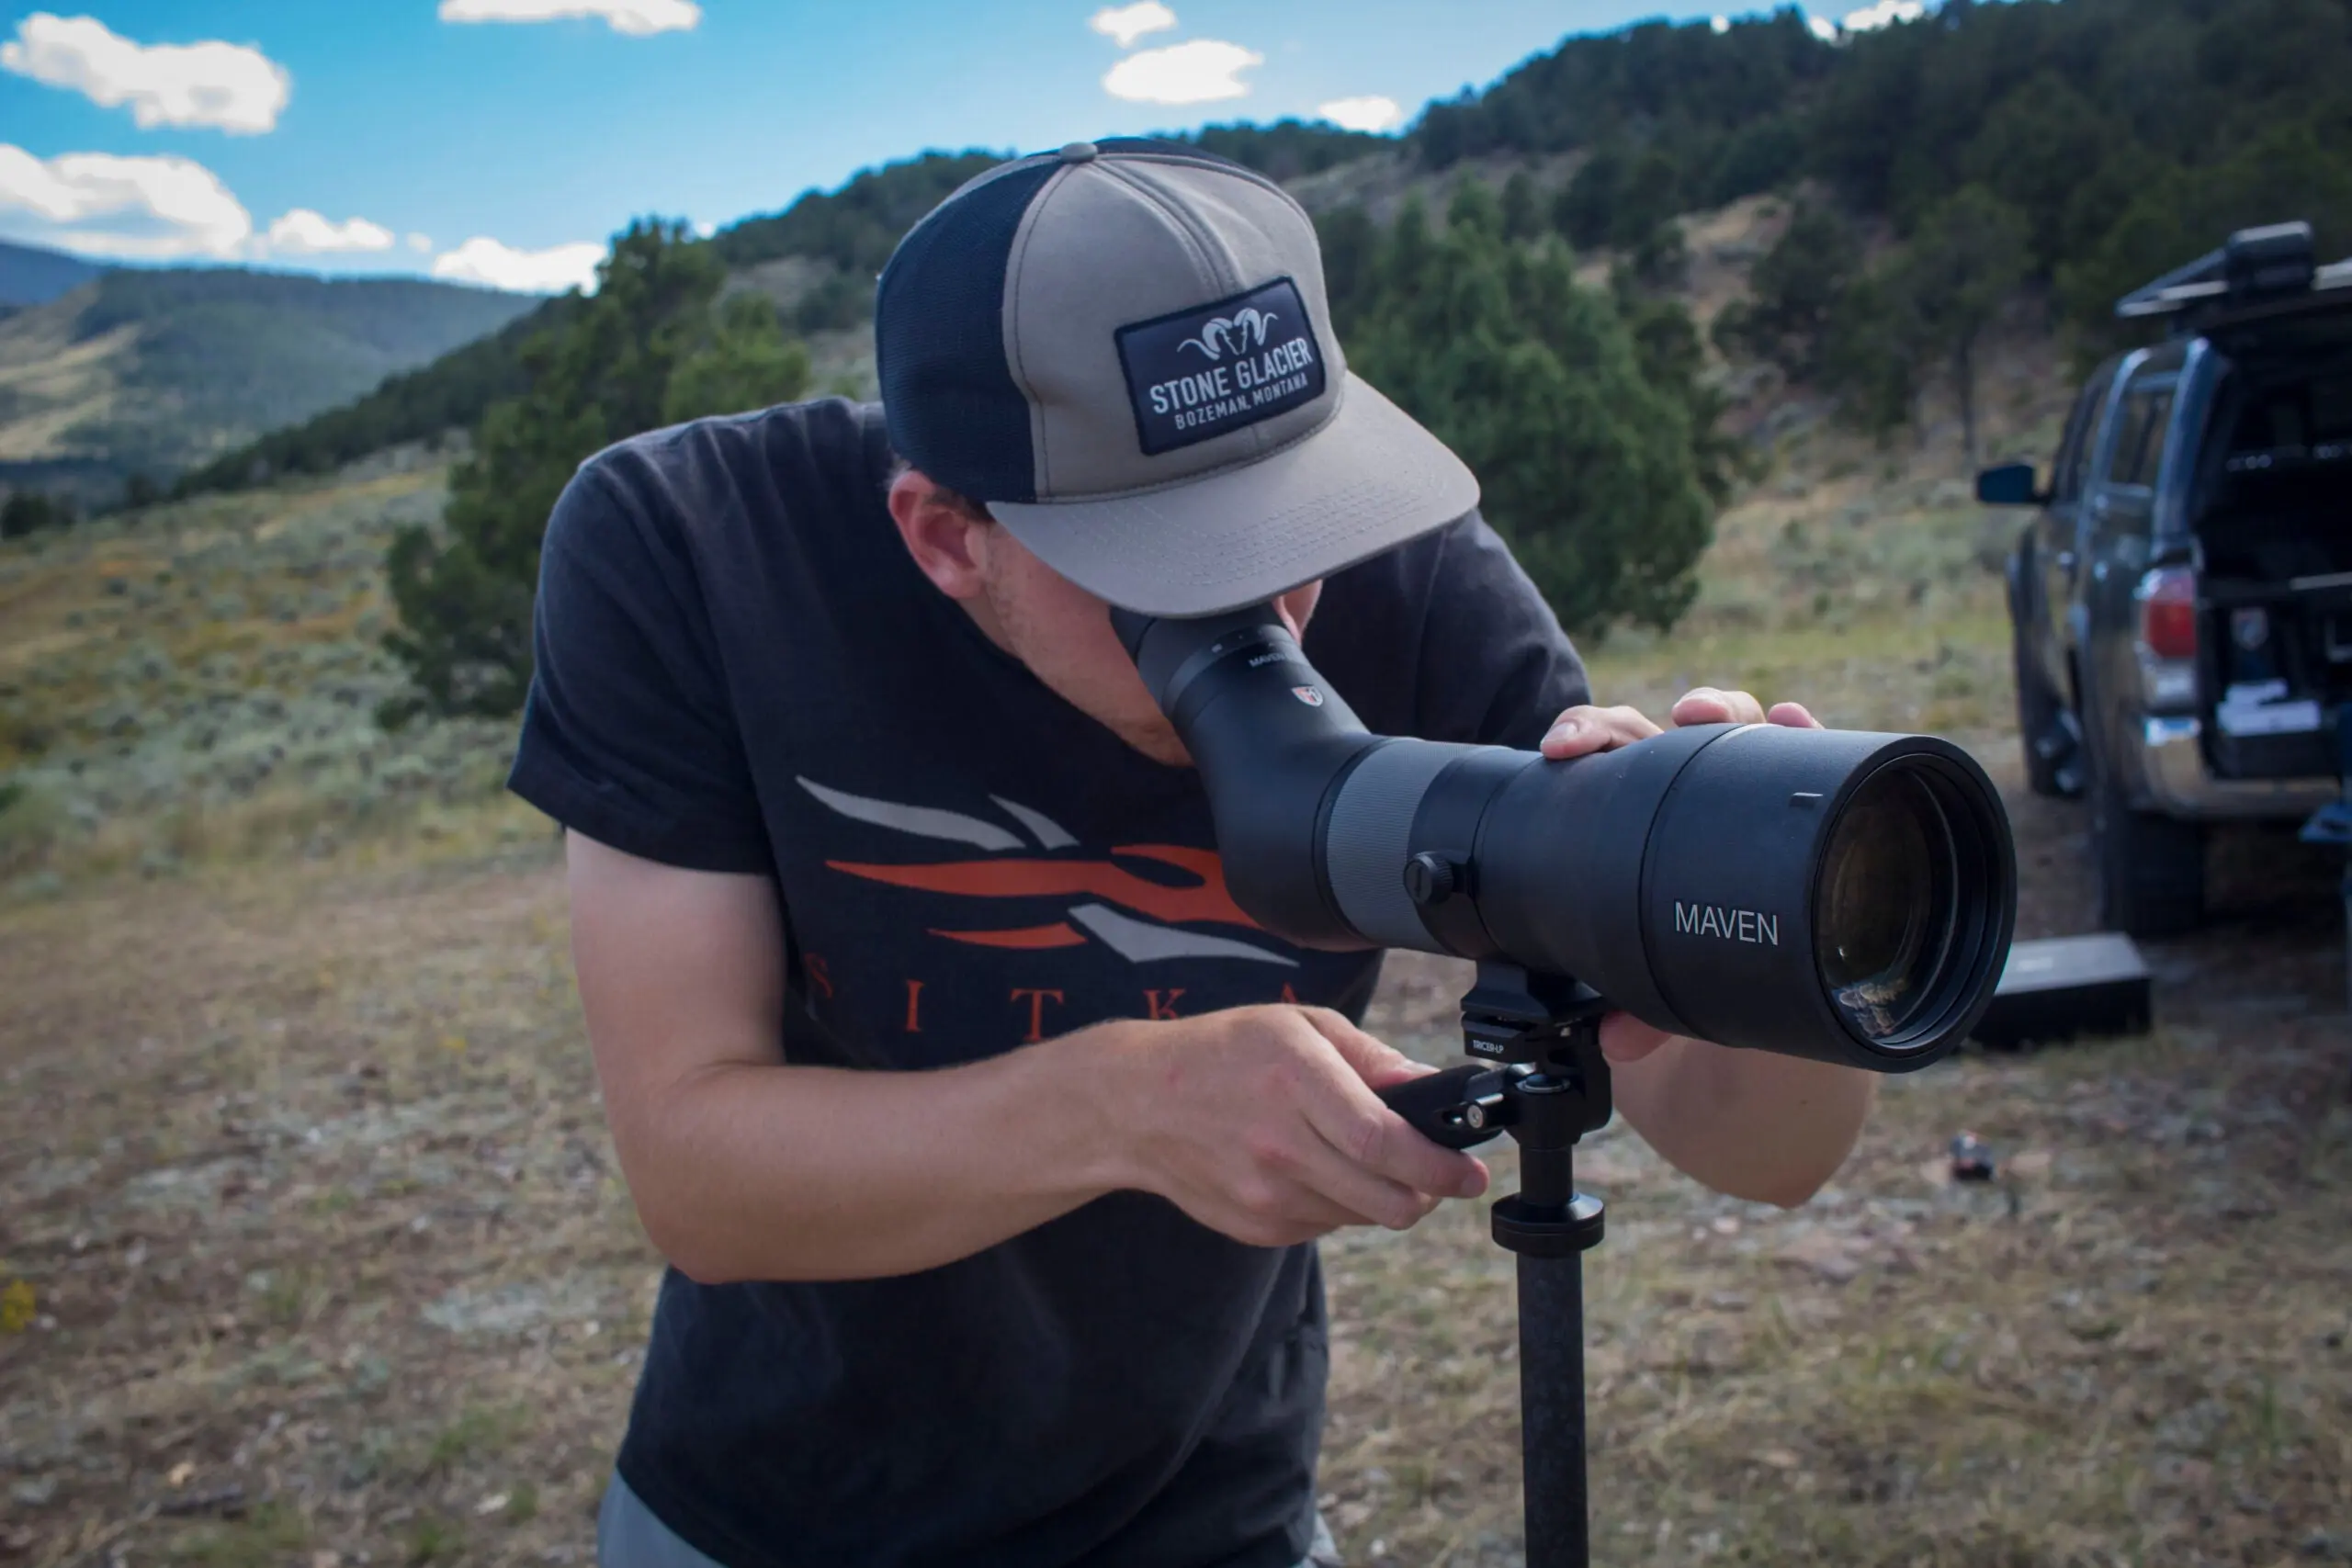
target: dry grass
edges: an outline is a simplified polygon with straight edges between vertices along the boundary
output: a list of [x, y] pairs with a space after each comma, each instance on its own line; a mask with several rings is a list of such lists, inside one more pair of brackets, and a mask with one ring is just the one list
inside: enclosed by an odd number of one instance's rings
[[0, 1037], [7, 1089], [0, 1125], [10, 1207], [0, 1255], [35, 1292], [37, 1324], [0, 1344], [0, 1400], [16, 1480], [0, 1540], [42, 1562], [104, 1559], [108, 1545], [134, 1543], [139, 1558], [273, 1563], [302, 1550], [371, 1553], [375, 1562], [519, 1560], [582, 1536], [585, 1503], [605, 1463], [647, 1319], [654, 1271], [613, 1168], [577, 1027], [555, 884], [539, 848], [526, 869], [249, 875], [22, 909], [0, 923], [0, 982], [12, 1000]]
[[[401, 682], [379, 642], [390, 616], [379, 564], [393, 529], [438, 513], [446, 462], [408, 454], [379, 461], [374, 471], [240, 496], [206, 496], [0, 547], [0, 900], [54, 897], [128, 873], [163, 878], [193, 865], [296, 854], [316, 858], [352, 840], [381, 843], [438, 834], [498, 792], [512, 727], [462, 723], [422, 725], [393, 738], [379, 731], [374, 711]], [[519, 813], [508, 813], [500, 830], [533, 834]]]
[[[342, 658], [380, 606], [372, 577], [305, 577], [304, 538], [357, 556], [435, 480], [429, 472], [166, 511], [148, 525], [0, 551], [1, 766], [36, 756], [124, 804], [85, 821], [64, 793], [0, 801], [0, 882], [16, 841], [48, 883], [0, 912], [0, 1562], [255, 1564], [583, 1563], [657, 1278], [605, 1135], [569, 978], [560, 885], [542, 822], [468, 785], [367, 815], [336, 792], [283, 773], [198, 800], [131, 788], [148, 767], [198, 767], [165, 709], [239, 689], [300, 690], [302, 646]], [[1968, 1056], [1888, 1085], [1861, 1149], [1819, 1201], [1792, 1214], [1706, 1194], [1618, 1131], [1596, 1138], [1579, 1166], [1611, 1204], [1609, 1241], [1588, 1260], [1597, 1556], [1604, 1562], [2155, 1566], [2352, 1560], [2352, 1064], [2332, 861], [2244, 833], [2217, 853], [2218, 922], [2198, 940], [2158, 946], [2160, 1033], [2015, 1057]], [[1726, 517], [1697, 609], [1673, 637], [1620, 636], [1594, 652], [1596, 688], [1652, 710], [1700, 682], [1804, 698], [1835, 724], [1956, 731], [2014, 783], [2005, 627], [1993, 564], [2008, 525], [1966, 506], [1957, 467], [1798, 423], [1780, 437], [1783, 468]], [[1329, 1245], [1336, 1353], [1324, 1501], [1355, 1564], [1500, 1564], [1517, 1552], [1517, 1397], [1511, 1275], [1476, 1206], [1454, 1206], [1405, 1237], [1349, 1233]], [[2028, 935], [2086, 929], [2079, 810], [2016, 796]], [[1394, 962], [1373, 1025], [1429, 1059], [1451, 1057], [1458, 965]], [[1965, 1125], [1995, 1142], [2004, 1175], [1984, 1188], [1944, 1179], [1945, 1142]], [[2049, 410], [2028, 396], [1996, 403], [1996, 443], [2046, 443]], [[127, 739], [92, 725], [130, 680], [141, 704]], [[163, 674], [137, 669], [140, 643], [159, 644]]]
[[[577, 1028], [555, 871], [542, 846], [487, 859], [203, 874], [0, 914], [1, 1273], [31, 1288], [35, 1321], [0, 1341], [0, 1548], [28, 1562], [584, 1562], [592, 1506], [624, 1414], [656, 1272], [615, 1170]], [[1595, 1140], [1580, 1167], [1611, 1202], [1610, 1240], [1589, 1258], [1594, 1491], [1601, 1561], [1985, 1564], [2276, 1562], [2344, 1548], [2352, 1507], [2352, 1122], [2327, 866], [2248, 879], [2214, 936], [2161, 950], [2165, 1028], [2157, 1037], [1952, 1063], [1890, 1084], [1862, 1149], [1821, 1200], [1793, 1214], [1710, 1196], [1616, 1132]], [[1329, 1246], [1337, 1347], [1324, 1489], [1354, 1562], [1508, 1562], [1517, 1519], [1515, 1327], [1509, 1267], [1475, 1206], [1457, 1206], [1406, 1236], [1351, 1233]], [[1448, 1056], [1458, 965], [1397, 960], [1375, 1026], [1431, 1059]], [[2029, 862], [2060, 864], [2028, 912], [2041, 929], [2075, 923], [2067, 810], [2019, 803]], [[1964, 1124], [1994, 1140], [2006, 1173], [1992, 1188], [1951, 1186], [1939, 1172], [1944, 1141]]]
[[[1707, 1198], [1625, 1136], [1605, 1137], [1584, 1165], [1611, 1201], [1610, 1238], [1588, 1261], [1596, 1553], [1600, 1561], [1981, 1564], [2265, 1563], [2352, 1548], [2337, 1531], [2352, 1514], [2352, 1249], [2342, 1223], [2352, 1183], [2352, 1117], [2342, 1020], [2300, 1021], [2252, 1041], [2198, 1027], [2021, 1060], [1970, 1060], [1890, 1085], [1863, 1145], [1829, 1191], [1796, 1213]], [[1406, 1564], [1517, 1561], [1515, 1323], [1506, 1260], [1461, 1213], [1400, 1244], [1351, 1236], [1331, 1248], [1342, 1336], [1325, 1487], [1358, 1558]], [[1939, 1156], [1959, 1127], [1976, 1128], [2003, 1152], [2007, 1174], [1991, 1188], [1951, 1184]]]

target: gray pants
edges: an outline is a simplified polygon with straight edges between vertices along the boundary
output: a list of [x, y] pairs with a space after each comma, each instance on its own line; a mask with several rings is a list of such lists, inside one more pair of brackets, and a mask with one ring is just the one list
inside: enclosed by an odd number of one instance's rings
[[[692, 1546], [665, 1526], [616, 1472], [610, 1480], [600, 1508], [597, 1529], [598, 1568], [724, 1568]], [[1334, 1540], [1318, 1513], [1310, 1556], [1296, 1568], [1342, 1568]]]

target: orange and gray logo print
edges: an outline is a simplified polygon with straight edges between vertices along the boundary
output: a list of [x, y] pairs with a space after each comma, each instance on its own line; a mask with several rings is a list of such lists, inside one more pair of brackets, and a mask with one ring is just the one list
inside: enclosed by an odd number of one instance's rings
[[[1067, 906], [1067, 919], [1042, 925], [931, 930], [931, 934], [964, 944], [1014, 950], [1064, 949], [1097, 941], [1133, 964], [1169, 959], [1232, 958], [1296, 968], [1296, 960], [1254, 942], [1187, 928], [1207, 925], [1261, 931], [1230, 898], [1217, 855], [1213, 851], [1161, 844], [1114, 846], [1106, 860], [1061, 854], [1079, 848], [1076, 838], [1042, 813], [998, 795], [989, 800], [1030, 836], [1026, 839], [997, 821], [937, 807], [898, 803], [848, 794], [801, 777], [797, 781], [810, 795], [841, 816], [919, 838], [966, 843], [985, 852], [986, 858], [888, 864], [828, 860], [829, 868], [872, 882], [978, 900], [1054, 897], [1083, 899]], [[1157, 881], [1116, 863], [1120, 858], [1155, 863], [1193, 878], [1189, 886]]]

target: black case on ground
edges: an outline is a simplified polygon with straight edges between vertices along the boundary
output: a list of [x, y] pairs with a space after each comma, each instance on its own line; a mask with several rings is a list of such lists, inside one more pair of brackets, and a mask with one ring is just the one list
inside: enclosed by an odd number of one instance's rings
[[2107, 932], [2014, 943], [1993, 1002], [1972, 1036], [1986, 1045], [2012, 1047], [2026, 1042], [2049, 1043], [2083, 1035], [2145, 1032], [2152, 1021], [2151, 973], [2129, 936]]

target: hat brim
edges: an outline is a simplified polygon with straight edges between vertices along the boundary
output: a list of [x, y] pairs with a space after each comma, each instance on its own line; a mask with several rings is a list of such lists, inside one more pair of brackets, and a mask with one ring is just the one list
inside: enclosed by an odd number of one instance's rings
[[1334, 416], [1315, 433], [1260, 460], [1157, 491], [1115, 497], [1028, 503], [989, 502], [988, 511], [1052, 570], [1114, 605], [1146, 615], [1182, 617], [1216, 614], [1259, 603], [1385, 551], [1463, 516], [1478, 503], [1478, 481], [1458, 457], [1375, 389], [1350, 373]]

